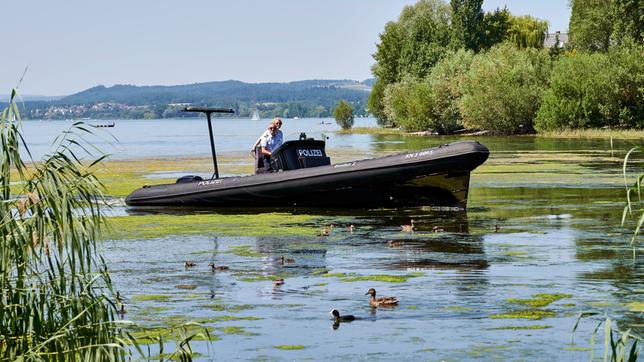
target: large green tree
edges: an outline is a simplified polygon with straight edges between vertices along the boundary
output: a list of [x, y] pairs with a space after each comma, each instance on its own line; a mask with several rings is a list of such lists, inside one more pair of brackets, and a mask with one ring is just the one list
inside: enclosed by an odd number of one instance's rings
[[542, 20], [526, 15], [526, 16], [511, 17], [510, 27], [507, 31], [506, 38], [520, 48], [543, 48], [544, 41], [548, 31], [548, 25], [547, 21]]
[[484, 35], [484, 13], [482, 9], [483, 0], [450, 0], [452, 12], [451, 16], [452, 24], [451, 40], [453, 49], [461, 49], [463, 48], [477, 52], [482, 48]]
[[501, 42], [506, 38], [508, 30], [511, 26], [512, 16], [506, 6], [502, 9], [498, 8], [495, 11], [486, 13], [483, 22], [483, 27], [482, 46], [485, 48], [489, 48], [496, 44]]
[[336, 106], [333, 115], [337, 123], [344, 129], [350, 129], [354, 123], [354, 119], [353, 110], [350, 104], [344, 100], [340, 100]]
[[611, 10], [612, 0], [571, 0], [572, 9], [569, 27], [569, 36], [570, 42], [574, 48], [583, 51], [607, 51], [610, 45], [610, 38], [612, 30]]
[[383, 102], [386, 87], [406, 77], [418, 78], [424, 78], [449, 49], [451, 37], [450, 30], [451, 11], [448, 4], [441, 0], [421, 0], [412, 6], [406, 6], [402, 11], [397, 21], [388, 23], [380, 37], [380, 41], [373, 56], [376, 62], [372, 70], [376, 80], [369, 101], [369, 109], [376, 117], [381, 125], [394, 126], [394, 122], [386, 117]]

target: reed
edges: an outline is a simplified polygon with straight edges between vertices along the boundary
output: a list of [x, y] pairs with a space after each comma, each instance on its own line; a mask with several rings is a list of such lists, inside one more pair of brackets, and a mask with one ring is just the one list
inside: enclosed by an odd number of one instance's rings
[[[20, 131], [20, 112], [15, 100], [17, 93], [14, 88], [9, 104], [0, 117], [0, 140], [2, 147], [0, 162], [0, 295], [0, 361], [31, 361], [54, 360], [60, 361], [91, 360], [125, 361], [128, 354], [127, 338], [117, 317], [117, 306], [112, 297], [111, 280], [102, 259], [97, 252], [97, 241], [105, 222], [101, 212], [103, 205], [103, 186], [90, 169], [106, 156], [101, 154], [87, 167], [82, 165], [81, 158], [87, 156], [93, 157], [97, 150], [83, 144], [83, 136], [92, 132], [82, 124], [75, 124], [55, 141], [54, 151], [41, 162], [29, 162], [29, 173], [20, 153], [21, 146], [28, 152]], [[17, 176], [12, 178], [12, 168]]]
[[[630, 330], [623, 332], [618, 329], [613, 327], [613, 322], [610, 318], [606, 317], [606, 319], [598, 322], [593, 331], [590, 341], [590, 361], [596, 361], [594, 354], [597, 336], [599, 330], [602, 324], [604, 324], [604, 343], [603, 362], [636, 362], [642, 347], [637, 345], [642, 342], [641, 336], [632, 334]], [[576, 322], [573, 328], [573, 336], [582, 318], [586, 317], [595, 313], [581, 313]]]
[[636, 152], [644, 152], [644, 147], [638, 146], [630, 149], [624, 158], [622, 171], [624, 179], [624, 183], [626, 190], [626, 205], [623, 210], [622, 219], [622, 226], [625, 224], [629, 216], [635, 220], [635, 225], [632, 237], [630, 242], [633, 249], [633, 257], [635, 259], [636, 243], [644, 222], [644, 205], [642, 197], [642, 189], [644, 185], [644, 171], [640, 171], [635, 177], [634, 181], [629, 182], [629, 176], [627, 170], [632, 155]]

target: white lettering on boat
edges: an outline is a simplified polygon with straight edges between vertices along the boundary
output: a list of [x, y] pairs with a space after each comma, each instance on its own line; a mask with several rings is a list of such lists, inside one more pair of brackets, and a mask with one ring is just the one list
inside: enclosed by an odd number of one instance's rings
[[303, 156], [310, 157], [323, 157], [323, 155], [322, 150], [318, 149], [297, 149], [298, 154], [301, 158]]
[[414, 153], [407, 154], [403, 157], [406, 159], [428, 156], [433, 154], [433, 150], [425, 150], [427, 151], [423, 151]]
[[223, 182], [223, 180], [221, 179], [213, 179], [215, 180], [210, 180], [202, 181], [198, 183], [198, 186], [202, 186], [214, 184], [218, 184]]
[[351, 162], [347, 163], [339, 164], [334, 165], [334, 168], [346, 167], [350, 167], [356, 165], [356, 162]]

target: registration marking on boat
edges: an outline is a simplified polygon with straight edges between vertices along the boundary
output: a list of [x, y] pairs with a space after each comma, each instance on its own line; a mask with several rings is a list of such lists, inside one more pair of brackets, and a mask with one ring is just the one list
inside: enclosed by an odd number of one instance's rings
[[210, 180], [202, 181], [198, 183], [198, 186], [202, 186], [214, 184], [219, 184], [223, 182], [223, 179], [217, 179], [213, 180]]
[[425, 151], [407, 154], [403, 157], [406, 159], [428, 156], [433, 154], [433, 150], [427, 150]]

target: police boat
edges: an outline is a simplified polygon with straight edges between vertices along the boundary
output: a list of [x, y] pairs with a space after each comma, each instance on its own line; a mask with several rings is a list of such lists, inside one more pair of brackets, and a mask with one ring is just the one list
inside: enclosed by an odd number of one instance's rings
[[211, 113], [233, 113], [232, 109], [204, 108], [187, 107], [186, 112], [202, 112], [207, 115], [214, 169], [214, 175], [209, 179], [190, 175], [179, 178], [174, 184], [144, 186], [132, 192], [125, 200], [129, 206], [150, 206], [245, 207], [340, 207], [357, 208], [435, 206], [465, 209], [466, 205], [471, 171], [486, 161], [489, 155], [488, 148], [476, 141], [461, 141], [418, 151], [336, 164], [332, 164], [325, 151], [325, 141], [308, 138], [303, 133], [298, 140], [287, 141], [274, 151], [270, 161], [273, 172], [245, 176], [219, 177], [211, 120]]

